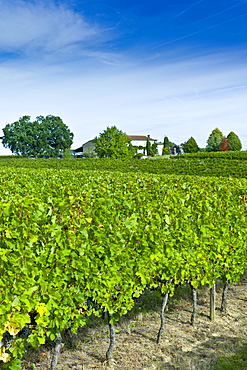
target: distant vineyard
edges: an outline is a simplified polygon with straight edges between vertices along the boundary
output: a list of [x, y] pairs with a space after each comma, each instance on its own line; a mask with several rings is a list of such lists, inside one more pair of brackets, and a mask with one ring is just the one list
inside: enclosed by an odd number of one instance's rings
[[36, 169], [47, 168], [51, 168], [59, 170], [64, 169], [76, 170], [103, 171], [110, 171], [128, 173], [176, 174], [177, 175], [186, 175], [212, 177], [212, 176], [219, 177], [247, 178], [247, 152], [217, 152], [213, 153], [199, 153], [184, 155], [172, 156], [168, 159], [125, 159], [127, 160], [105, 158], [101, 159], [72, 159], [68, 160], [60, 159], [29, 159], [14, 157], [0, 157], [0, 168], [8, 167], [9, 168], [31, 168]]
[[[47, 336], [54, 340], [65, 329], [70, 328], [74, 331], [86, 324], [88, 316], [108, 313], [111, 326], [134, 306], [134, 297], [139, 297], [147, 287], [160, 289], [162, 294], [173, 294], [176, 285], [190, 283], [193, 288], [207, 284], [211, 287], [220, 278], [234, 282], [239, 280], [247, 265], [246, 237], [247, 233], [247, 179], [213, 178], [137, 173], [128, 173], [61, 169], [64, 161], [59, 169], [18, 168], [2, 166], [0, 180], [0, 240], [1, 244], [0, 287], [0, 334], [3, 343], [7, 331], [13, 337], [8, 347], [1, 346], [0, 357], [8, 366], [16, 367], [28, 344], [37, 347], [45, 342]], [[138, 166], [149, 166], [150, 161], [138, 161]], [[118, 161], [105, 161], [116, 167]], [[28, 331], [28, 335], [21, 335], [23, 328]], [[91, 162], [98, 166], [105, 162]], [[31, 161], [34, 166], [41, 162]], [[182, 162], [164, 161], [173, 164]]]
[[190, 153], [184, 154], [180, 156], [176, 157], [176, 159], [180, 158], [180, 159], [184, 158], [191, 159], [203, 159], [212, 158], [216, 159], [241, 160], [247, 160], [247, 151], [219, 151], [217, 152], [204, 152]]

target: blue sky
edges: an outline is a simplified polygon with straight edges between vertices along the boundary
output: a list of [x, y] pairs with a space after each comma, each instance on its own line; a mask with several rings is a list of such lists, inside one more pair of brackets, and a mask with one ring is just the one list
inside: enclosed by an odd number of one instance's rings
[[[0, 0], [0, 124], [1, 128], [25, 115], [30, 115], [32, 120], [37, 116], [51, 114], [61, 117], [74, 134], [74, 148], [95, 137], [108, 126], [115, 125], [128, 134], [145, 135], [150, 134], [153, 138], [163, 141], [164, 136], [179, 144], [193, 136], [200, 147], [205, 147], [210, 132], [217, 127], [227, 136], [231, 130], [238, 134], [243, 144], [243, 149], [247, 149], [247, 1], [229, 0], [197, 0], [150, 1], [140, 0]], [[11, 154], [0, 144], [0, 154]]]

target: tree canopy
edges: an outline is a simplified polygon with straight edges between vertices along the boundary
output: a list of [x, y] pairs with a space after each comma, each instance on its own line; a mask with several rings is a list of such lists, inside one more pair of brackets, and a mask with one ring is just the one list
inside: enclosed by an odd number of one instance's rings
[[10, 149], [12, 153], [20, 155], [34, 156], [43, 155], [56, 156], [64, 153], [65, 150], [71, 147], [73, 140], [73, 133], [70, 132], [69, 128], [65, 125], [60, 117], [49, 115], [45, 116], [38, 116], [34, 122], [30, 122], [30, 116], [24, 116], [14, 123], [8, 124], [3, 128], [4, 136], [1, 137], [2, 142], [4, 147]]
[[196, 141], [193, 137], [190, 137], [187, 142], [185, 142], [182, 146], [183, 149], [185, 153], [194, 153], [199, 151], [199, 148]]
[[242, 144], [239, 138], [235, 133], [231, 131], [226, 138], [223, 135], [221, 131], [217, 128], [212, 131], [207, 141], [207, 145], [206, 150], [209, 151], [222, 151], [231, 150], [238, 151], [242, 149]]
[[239, 138], [235, 133], [231, 131], [228, 135], [227, 138], [227, 142], [228, 140], [230, 150], [237, 151], [241, 150], [242, 148], [242, 144]]
[[207, 141], [207, 151], [219, 151], [220, 149], [220, 144], [222, 141], [224, 137], [222, 132], [217, 128], [213, 130], [209, 137]]
[[131, 141], [125, 133], [117, 128], [115, 125], [111, 127], [106, 127], [108, 128], [101, 133], [100, 132], [99, 136], [94, 139], [95, 147], [95, 151], [100, 158], [106, 157], [117, 158], [129, 158], [133, 156], [130, 144]]

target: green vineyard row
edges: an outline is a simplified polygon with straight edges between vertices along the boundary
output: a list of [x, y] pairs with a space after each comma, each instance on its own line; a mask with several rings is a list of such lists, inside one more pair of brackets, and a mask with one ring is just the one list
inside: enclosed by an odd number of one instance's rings
[[[101, 315], [104, 311], [110, 314], [112, 324], [129, 311], [134, 305], [133, 297], [139, 297], [146, 288], [159, 288], [163, 294], [168, 293], [173, 294], [176, 284], [190, 283], [194, 288], [207, 284], [211, 286], [220, 278], [234, 282], [239, 280], [247, 266], [247, 202], [247, 180], [133, 173], [70, 170], [7, 168], [3, 167], [1, 171], [0, 202], [0, 341], [7, 331], [13, 336], [10, 347], [0, 347], [0, 359], [8, 364], [14, 363], [16, 358], [21, 358], [27, 345], [40, 346], [48, 335], [52, 340], [64, 329], [71, 328], [74, 332], [86, 323], [90, 314]], [[17, 334], [24, 327], [31, 328], [32, 320], [36, 322], [29, 336], [24, 338]], [[95, 304], [88, 305], [88, 298]]]
[[239, 156], [234, 153], [228, 156], [224, 156], [220, 157], [221, 152], [215, 153], [199, 153], [177, 156], [173, 156], [169, 159], [133, 159], [127, 160], [103, 158], [104, 159], [73, 159], [69, 160], [57, 159], [27, 159], [15, 157], [11, 158], [0, 158], [0, 168], [27, 168], [32, 169], [49, 168], [58, 170], [67, 169], [76, 171], [80, 170], [99, 171], [116, 171], [124, 173], [142, 173], [165, 174], [188, 175], [194, 176], [217, 177], [247, 178], [247, 162], [240, 159], [242, 153], [246, 158], [246, 152], [238, 152]]
[[238, 160], [247, 160], [247, 151], [220, 151], [216, 152], [204, 152], [190, 153], [186, 153], [177, 157], [175, 157], [180, 159], [182, 158], [193, 159], [205, 159], [210, 158], [219, 159]]

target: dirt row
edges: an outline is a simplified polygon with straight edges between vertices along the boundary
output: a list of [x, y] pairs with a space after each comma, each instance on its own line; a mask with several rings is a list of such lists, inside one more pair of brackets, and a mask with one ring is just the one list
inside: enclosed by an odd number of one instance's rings
[[[209, 289], [203, 288], [198, 293], [198, 312], [195, 326], [190, 325], [192, 305], [188, 288], [183, 288], [170, 300], [165, 314], [166, 318], [166, 327], [165, 332], [159, 345], [155, 344], [160, 323], [159, 310], [161, 299], [156, 291], [151, 293], [144, 303], [142, 302], [116, 326], [116, 337], [117, 343], [114, 355], [114, 363], [109, 367], [105, 361], [105, 356], [109, 343], [107, 324], [95, 319], [88, 326], [81, 329], [77, 335], [68, 334], [64, 335], [64, 342], [58, 365], [56, 370], [75, 370], [110, 369], [121, 370], [162, 369], [179, 370], [202, 369], [209, 368], [220, 356], [231, 356], [240, 347], [247, 344], [247, 278], [243, 282], [229, 285], [227, 313], [224, 317], [219, 309], [221, 302], [221, 287], [217, 287], [216, 304], [216, 320], [212, 323], [209, 318]], [[52, 353], [52, 345], [29, 351], [24, 362], [24, 370], [36, 369], [49, 370]]]

